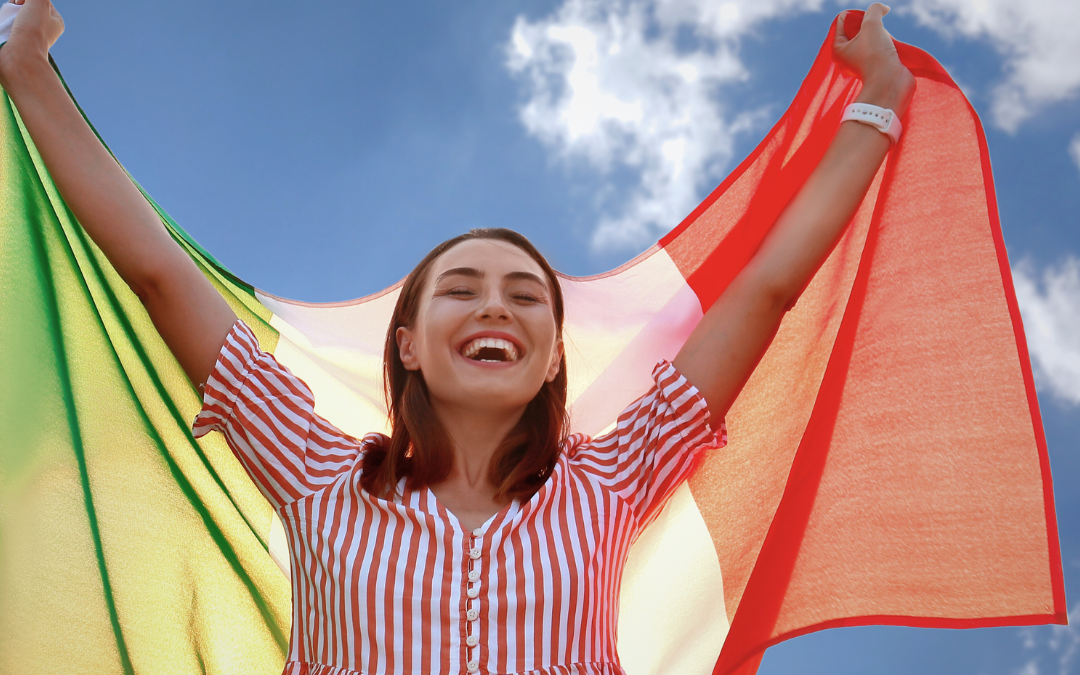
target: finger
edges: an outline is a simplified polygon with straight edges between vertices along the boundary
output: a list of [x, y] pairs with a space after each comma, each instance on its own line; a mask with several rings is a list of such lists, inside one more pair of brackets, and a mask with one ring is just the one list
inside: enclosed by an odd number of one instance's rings
[[37, 16], [39, 12], [44, 12], [48, 13], [52, 6], [50, 0], [19, 0], [18, 4], [24, 5], [26, 7], [21, 11]]
[[881, 22], [883, 17], [891, 10], [888, 6], [881, 3], [875, 2], [866, 10], [864, 21], [868, 20], [872, 21]]
[[847, 13], [847, 9], [838, 14], [835, 38], [838, 43], [847, 41], [847, 38], [844, 26]]

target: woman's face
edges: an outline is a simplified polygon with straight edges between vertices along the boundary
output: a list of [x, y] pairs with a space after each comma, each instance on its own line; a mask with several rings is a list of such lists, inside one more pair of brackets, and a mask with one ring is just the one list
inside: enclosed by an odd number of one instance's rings
[[553, 310], [553, 294], [544, 271], [526, 252], [502, 240], [472, 239], [453, 246], [432, 263], [420, 299], [418, 313], [412, 326], [397, 328], [396, 337], [404, 368], [422, 371], [434, 407], [476, 408], [486, 413], [519, 411], [537, 394], [544, 382], [553, 380], [558, 373], [563, 347], [557, 331]]

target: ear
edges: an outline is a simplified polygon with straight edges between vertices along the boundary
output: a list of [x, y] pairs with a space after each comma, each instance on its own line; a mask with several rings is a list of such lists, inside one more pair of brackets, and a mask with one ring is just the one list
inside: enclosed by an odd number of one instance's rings
[[407, 327], [398, 327], [395, 332], [395, 336], [401, 361], [406, 370], [419, 370], [420, 366], [412, 333]]
[[564, 352], [564, 347], [562, 339], [559, 339], [556, 344], [553, 353], [551, 364], [549, 366], [549, 370], [545, 378], [546, 382], [551, 382], [555, 379], [559, 372]]

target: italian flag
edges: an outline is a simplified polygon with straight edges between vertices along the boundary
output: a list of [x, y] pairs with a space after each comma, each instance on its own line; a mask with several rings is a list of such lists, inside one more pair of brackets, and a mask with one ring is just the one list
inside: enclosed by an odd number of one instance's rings
[[[985, 137], [973, 109], [944, 69], [923, 51], [897, 44], [919, 84], [903, 137], [884, 163], [844, 238], [808, 285], [727, 417], [732, 445], [708, 456], [631, 550], [622, 591], [619, 650], [627, 673], [754, 673], [764, 648], [790, 637], [829, 627], [875, 624], [954, 628], [1067, 622], [1047, 451], [1022, 327], [998, 219]], [[6, 93], [0, 111], [0, 659], [9, 672], [276, 673], [282, 668], [289, 633], [290, 592], [284, 531], [218, 434], [194, 440], [189, 428], [201, 402], [133, 295], [79, 226], [58, 193]], [[573, 430], [597, 435], [650, 386], [650, 366], [674, 355], [704, 313], [753, 254], [770, 225], [819, 160], [860, 84], [834, 62], [829, 37], [790, 108], [752, 154], [691, 214], [659, 243], [615, 271], [590, 278], [562, 277], [567, 303], [566, 342]], [[265, 294], [232, 275], [148, 197], [173, 235], [258, 336], [262, 346], [312, 387], [319, 413], [351, 435], [387, 429], [381, 377], [382, 343], [400, 286], [344, 304], [307, 304]], [[1, 33], [17, 8], [5, 4], [0, 11]], [[861, 14], [850, 13], [848, 35], [856, 33]]]

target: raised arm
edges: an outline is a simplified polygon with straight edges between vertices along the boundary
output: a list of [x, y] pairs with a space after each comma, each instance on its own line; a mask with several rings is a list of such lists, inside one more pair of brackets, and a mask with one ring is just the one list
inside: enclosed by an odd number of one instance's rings
[[221, 346], [236, 318], [232, 310], [181, 247], [169, 235], [158, 215], [92, 132], [49, 64], [47, 52], [63, 31], [63, 21], [49, 0], [14, 0], [22, 5], [7, 42], [0, 50], [0, 83], [14, 102], [62, 197], [83, 227], [142, 302], [156, 328], [193, 383], [203, 384], [212, 370]]
[[[891, 144], [889, 138], [873, 127], [854, 121], [843, 122], [818, 166], [769, 231], [756, 254], [710, 308], [678, 354], [673, 364], [704, 394], [713, 420], [722, 419], [775, 335], [785, 311], [831, 251], [859, 206]], [[858, 74], [864, 85], [856, 101], [891, 109], [902, 118], [916, 87], [913, 75], [901, 64], [891, 38], [881, 23], [889, 9], [877, 2], [866, 11], [859, 34], [850, 41], [843, 32], [843, 14], [836, 26], [835, 48], [839, 58]]]

